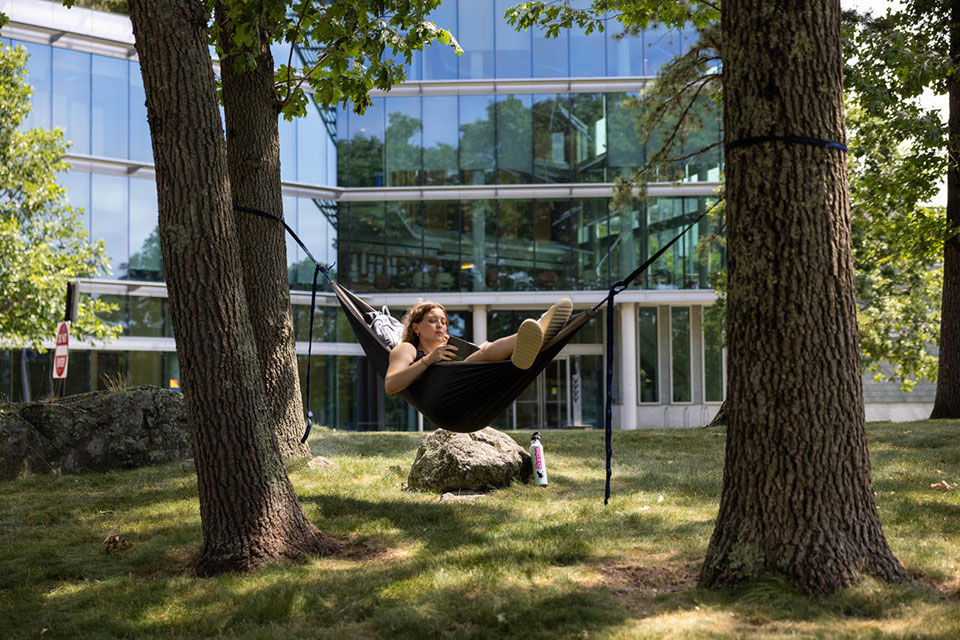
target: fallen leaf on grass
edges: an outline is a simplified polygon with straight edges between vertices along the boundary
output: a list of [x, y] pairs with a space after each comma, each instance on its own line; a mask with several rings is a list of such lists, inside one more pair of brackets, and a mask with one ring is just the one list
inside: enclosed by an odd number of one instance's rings
[[935, 488], [941, 491], [945, 491], [954, 489], [958, 485], [951, 485], [947, 482], [945, 480], [941, 480], [941, 481], [931, 484], [931, 488]]
[[105, 551], [109, 553], [114, 552], [123, 551], [132, 548], [133, 544], [121, 536], [119, 534], [119, 527], [115, 527], [104, 540], [105, 547]]

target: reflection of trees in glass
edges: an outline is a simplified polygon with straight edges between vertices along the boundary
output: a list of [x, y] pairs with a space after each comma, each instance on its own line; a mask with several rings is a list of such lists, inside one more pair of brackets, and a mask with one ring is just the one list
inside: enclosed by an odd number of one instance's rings
[[497, 131], [496, 142], [496, 151], [498, 184], [517, 184], [530, 183], [532, 179], [532, 157], [533, 145], [531, 108], [528, 106], [529, 96], [517, 97], [510, 95], [495, 102]]
[[346, 140], [339, 140], [337, 144], [338, 157], [341, 163], [341, 169], [339, 177], [340, 186], [357, 187], [382, 186], [383, 178], [383, 142], [375, 137], [357, 134]]
[[637, 131], [636, 112], [627, 107], [632, 96], [624, 93], [605, 94], [608, 118], [608, 136], [609, 164], [611, 177], [616, 176], [629, 177], [637, 167], [642, 166], [644, 158], [644, 148]]
[[163, 336], [165, 332], [165, 319], [164, 299], [159, 297], [139, 296], [130, 296], [129, 301], [129, 334], [135, 336]]
[[[655, 163], [649, 173], [654, 181], [695, 180], [719, 180], [720, 151], [716, 144], [720, 137], [718, 111], [709, 96], [696, 98], [680, 130], [670, 114], [650, 125], [651, 114], [640, 112], [641, 102], [635, 94], [621, 93], [538, 95], [501, 96], [499, 100], [484, 97], [485, 103], [474, 110], [484, 115], [471, 119], [463, 101], [476, 97], [458, 97], [460, 113], [459, 140], [422, 145], [418, 134], [432, 122], [397, 111], [389, 111], [384, 138], [359, 132], [338, 142], [340, 185], [353, 187], [435, 185], [460, 183], [469, 184], [548, 182], [603, 182], [616, 176], [629, 177], [645, 165], [646, 151], [657, 149], [676, 132], [681, 142], [674, 140], [671, 160]], [[638, 131], [638, 121], [647, 118], [646, 144]], [[425, 98], [424, 114], [431, 110], [429, 101], [441, 98]]]
[[399, 112], [390, 112], [388, 116], [389, 122], [385, 133], [386, 145], [387, 186], [413, 186], [420, 184], [421, 158], [421, 149], [419, 133], [422, 128], [421, 120]]
[[496, 105], [491, 98], [486, 107], [487, 118], [460, 124], [460, 136], [459, 145], [461, 180], [462, 184], [490, 184], [496, 180], [494, 170], [496, 166], [495, 130], [496, 112]]
[[572, 182], [602, 182], [606, 180], [606, 172], [608, 141], [605, 98], [604, 94], [572, 94], [570, 102], [572, 111], [570, 137], [570, 156], [573, 167]]
[[162, 258], [158, 230], [156, 226], [137, 252], [131, 255], [128, 263], [121, 266], [121, 270], [125, 270], [129, 274], [129, 278], [133, 280], [158, 281], [164, 281]]

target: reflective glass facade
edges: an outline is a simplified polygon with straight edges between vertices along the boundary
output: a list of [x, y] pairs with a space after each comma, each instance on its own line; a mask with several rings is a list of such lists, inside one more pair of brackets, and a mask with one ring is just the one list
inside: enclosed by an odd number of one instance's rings
[[[627, 275], [697, 218], [713, 200], [699, 197], [653, 198], [611, 212], [609, 199], [414, 201], [346, 203], [339, 204], [340, 231], [338, 249], [339, 277], [357, 292], [463, 292], [573, 290], [604, 290]], [[698, 251], [699, 240], [713, 233], [706, 218], [652, 264], [636, 284], [649, 289], [706, 289], [710, 287], [707, 264]]]
[[[588, 36], [578, 27], [562, 31], [558, 38], [547, 38], [542, 30], [515, 31], [504, 19], [505, 12], [517, 3], [511, 0], [447, 0], [429, 16], [434, 23], [453, 32], [464, 50], [460, 57], [449, 47], [435, 46], [416, 53], [413, 63], [408, 67], [408, 80], [469, 80], [499, 78], [537, 78], [655, 76], [662, 65], [678, 54], [696, 38], [696, 30], [650, 29], [635, 37], [618, 38], [621, 30], [615, 20], [607, 20], [608, 28], [602, 33], [595, 31]], [[572, 0], [571, 5], [587, 9], [590, 0]]]
[[[363, 116], [341, 108], [338, 118], [338, 184], [342, 187], [381, 187], [385, 186], [574, 183], [602, 183], [629, 176], [646, 162], [646, 150], [636, 131], [636, 112], [626, 93], [564, 93], [560, 94], [474, 95], [375, 98]], [[714, 182], [720, 179], [721, 155], [716, 147], [670, 168], [669, 180], [679, 178], [686, 182]], [[715, 117], [706, 121], [704, 129], [691, 137], [689, 147], [703, 148], [720, 140], [720, 125]]]
[[[546, 292], [601, 299], [611, 283], [626, 276], [698, 216], [711, 202], [702, 185], [721, 180], [720, 148], [655, 171], [657, 179], [678, 184], [670, 197], [651, 197], [611, 209], [609, 184], [641, 167], [649, 156], [636, 131], [635, 91], [696, 37], [696, 31], [653, 29], [622, 40], [614, 29], [587, 35], [575, 27], [551, 39], [540, 29], [517, 32], [502, 19], [510, 0], [446, 0], [430, 18], [452, 31], [464, 49], [462, 57], [441, 44], [416, 53], [407, 80], [423, 83], [415, 94], [377, 95], [362, 116], [345, 107], [326, 113], [311, 101], [306, 118], [279, 122], [284, 217], [319, 261], [333, 267], [337, 278], [358, 293], [460, 297], [449, 309], [452, 333], [473, 340], [476, 308], [486, 308], [486, 335], [491, 339], [513, 332], [521, 320], [540, 311], [515, 309], [497, 295], [518, 292], [535, 296]], [[72, 205], [84, 209], [82, 218], [92, 237], [104, 240], [113, 267], [107, 283], [164, 281], [157, 224], [156, 182], [149, 176], [152, 153], [139, 65], [124, 54], [103, 55], [49, 41], [48, 25], [38, 25], [37, 42], [3, 42], [27, 47], [34, 106], [25, 127], [62, 128], [77, 168], [60, 176]], [[714, 230], [704, 220], [630, 285], [633, 290], [667, 292], [671, 306], [636, 305], [636, 326], [616, 329], [636, 331], [637, 354], [617, 360], [637, 364], [637, 405], [721, 401], [724, 392], [722, 348], [699, 335], [702, 306], [683, 302], [684, 295], [710, 287], [707, 263], [722, 264], [723, 254], [698, 255], [698, 244]], [[352, 429], [417, 429], [419, 417], [404, 401], [383, 394], [382, 382], [359, 352], [352, 331], [338, 307], [317, 307], [313, 314], [313, 343], [337, 347], [299, 362], [302, 376], [311, 368], [310, 404], [317, 423]], [[68, 393], [104, 388], [109, 377], [125, 376], [131, 384], [167, 385], [179, 377], [168, 303], [160, 288], [157, 296], [100, 294], [119, 306], [107, 320], [123, 327], [121, 341], [107, 349], [75, 350], [71, 355]], [[602, 315], [589, 323], [495, 426], [513, 429], [602, 424], [606, 338]], [[0, 396], [21, 400], [30, 388], [34, 397], [49, 391], [49, 354], [0, 351]], [[310, 289], [315, 266], [290, 237], [286, 260], [292, 289]], [[531, 190], [549, 185], [572, 185], [569, 197], [542, 197], [503, 190], [494, 196], [471, 193], [476, 186]], [[688, 151], [721, 140], [720, 123], [713, 115], [689, 138]], [[309, 307], [293, 305], [295, 336], [300, 345], [311, 339]], [[417, 192], [410, 187], [460, 187], [448, 199]], [[543, 79], [570, 79], [567, 92], [546, 92]], [[592, 81], [615, 77], [623, 90], [596, 91]], [[331, 200], [307, 196], [333, 186]], [[601, 190], [601, 197], [575, 194], [587, 187]], [[623, 388], [617, 375], [614, 395], [621, 402]], [[509, 89], [481, 82], [509, 80]], [[274, 53], [285, 62], [288, 50]]]

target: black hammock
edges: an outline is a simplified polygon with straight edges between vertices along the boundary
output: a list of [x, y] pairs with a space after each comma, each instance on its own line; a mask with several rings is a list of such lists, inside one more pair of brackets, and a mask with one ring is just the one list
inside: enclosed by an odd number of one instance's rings
[[[625, 278], [611, 285], [608, 295], [594, 307], [570, 318], [558, 334], [544, 345], [530, 369], [520, 370], [509, 361], [483, 362], [442, 361], [431, 366], [412, 384], [398, 394], [436, 426], [455, 432], [468, 433], [482, 429], [498, 418], [572, 338], [585, 323], [595, 316], [602, 305], [607, 303], [607, 359], [605, 420], [606, 462], [605, 505], [610, 497], [612, 442], [612, 386], [614, 363], [613, 337], [614, 331], [613, 306], [615, 296], [621, 292], [721, 202], [721, 197]], [[385, 376], [389, 360], [390, 348], [375, 334], [363, 315], [377, 310], [330, 278], [326, 267], [322, 266], [282, 218], [258, 210], [234, 205], [235, 210], [279, 221], [316, 265], [313, 279], [309, 345], [312, 346], [313, 319], [318, 275], [322, 273], [327, 277], [365, 353], [381, 377]], [[312, 413], [309, 409], [310, 369], [308, 365], [306, 382], [308, 410], [307, 426], [301, 442], [306, 442], [312, 423]], [[457, 338], [458, 354], [465, 356], [479, 347]], [[788, 139], [795, 142], [820, 143], [804, 139]], [[767, 140], [759, 138], [748, 143]]]
[[[427, 368], [417, 380], [398, 394], [417, 410], [434, 425], [450, 431], [468, 433], [485, 428], [501, 415], [573, 337], [578, 330], [598, 312], [594, 310], [586, 310], [571, 317], [556, 336], [544, 345], [531, 367], [524, 370], [519, 369], [508, 360], [488, 362], [441, 361]], [[379, 375], [384, 378], [388, 367], [390, 347], [375, 334], [363, 315], [377, 310], [333, 280], [330, 284], [366, 355]], [[458, 356], [464, 357], [479, 348], [471, 343], [457, 339]]]

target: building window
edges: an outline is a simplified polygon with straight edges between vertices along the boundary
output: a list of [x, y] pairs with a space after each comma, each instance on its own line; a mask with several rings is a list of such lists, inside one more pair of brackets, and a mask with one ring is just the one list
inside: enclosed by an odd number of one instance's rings
[[[458, 29], [456, 31], [457, 37], [464, 51], [459, 57], [459, 79], [495, 78], [494, 0], [468, 0], [459, 3]], [[450, 49], [441, 44], [428, 47], [431, 49], [435, 47]], [[452, 26], [446, 25], [452, 30]]]
[[423, 121], [429, 125], [422, 129], [423, 143], [423, 182], [427, 185], [440, 185], [455, 184], [459, 181], [458, 160], [459, 133], [458, 118], [458, 98], [454, 96], [433, 96], [423, 99]]
[[[456, 79], [459, 57], [452, 48], [441, 43], [424, 47], [422, 54], [423, 72], [422, 76], [424, 80], [439, 80]], [[448, 2], [439, 6], [430, 13], [429, 20], [439, 27], [455, 33], [459, 37], [459, 31], [457, 27], [457, 2]], [[462, 46], [466, 46], [462, 41]]]
[[110, 259], [111, 274], [118, 279], [128, 279], [129, 261], [129, 201], [128, 197], [129, 179], [125, 176], [117, 176], [93, 173], [91, 177], [91, 237], [105, 241], [107, 254]]
[[691, 370], [691, 356], [690, 307], [671, 307], [671, 362], [672, 384], [672, 401], [676, 403], [684, 403], [691, 402], [692, 381]]
[[128, 60], [99, 56], [91, 56], [92, 63], [91, 90], [91, 153], [96, 156], [125, 158], [129, 156], [128, 133], [127, 120], [129, 116], [128, 94], [130, 66]]
[[459, 158], [462, 184], [492, 184], [496, 182], [496, 160], [495, 156], [496, 146], [495, 123], [496, 104], [493, 96], [460, 96], [459, 101]]
[[420, 97], [414, 98], [394, 98], [386, 101], [386, 122], [385, 143], [386, 181], [387, 186], [415, 186], [420, 184], [422, 164], [421, 153], [421, 140], [422, 126]]
[[[159, 337], [165, 334], [164, 299], [159, 297], [139, 296], [129, 296], [129, 335], [134, 336]], [[146, 382], [143, 384], [156, 384], [156, 382]]]
[[709, 319], [712, 307], [706, 307], [704, 311], [704, 324], [703, 328], [704, 348], [704, 392], [706, 402], [722, 402], [724, 398], [724, 361], [720, 330], [712, 325]]
[[659, 403], [659, 364], [658, 311], [656, 307], [639, 307], [637, 311], [638, 325], [639, 371], [638, 381], [639, 387], [638, 394], [640, 403]]
[[[528, 78], [532, 76], [531, 69], [531, 34], [530, 30], [519, 31], [507, 23], [503, 17], [508, 9], [515, 4], [514, 0], [496, 0], [495, 8], [496, 62], [496, 78]], [[471, 5], [477, 0], [470, 0]]]
[[532, 117], [533, 95], [509, 95], [496, 97], [496, 156], [498, 184], [530, 184], [533, 179], [533, 148]]
[[54, 127], [64, 128], [64, 137], [72, 143], [70, 149], [72, 153], [90, 154], [90, 102], [91, 56], [85, 53], [59, 48], [53, 48], [53, 79], [52, 86], [56, 88], [57, 96], [53, 101], [52, 122]]

